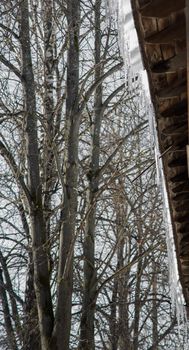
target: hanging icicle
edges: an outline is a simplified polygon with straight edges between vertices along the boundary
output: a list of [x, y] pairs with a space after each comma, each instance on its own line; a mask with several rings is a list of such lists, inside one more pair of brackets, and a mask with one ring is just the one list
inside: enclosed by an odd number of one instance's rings
[[130, 0], [108, 0], [108, 14], [113, 17], [117, 17], [118, 29], [118, 36], [120, 51], [122, 57], [124, 62], [125, 72], [126, 81], [129, 82], [129, 86], [134, 85], [132, 84], [136, 81], [136, 77], [144, 70], [142, 63], [140, 51], [138, 43], [138, 40], [133, 18], [131, 5]]

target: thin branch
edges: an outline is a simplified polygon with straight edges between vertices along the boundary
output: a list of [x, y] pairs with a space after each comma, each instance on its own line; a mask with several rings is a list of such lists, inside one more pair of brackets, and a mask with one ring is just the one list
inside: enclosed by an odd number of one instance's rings
[[142, 126], [142, 128], [149, 122], [145, 121], [143, 122], [136, 126], [137, 127], [130, 132], [118, 142], [118, 145], [113, 152], [106, 161], [104, 165], [100, 168], [97, 175], [100, 177], [113, 159], [116, 155], [120, 149], [123, 145], [129, 138], [130, 137], [134, 135], [138, 132], [139, 132]]
[[0, 23], [0, 28], [4, 29], [5, 30], [14, 36], [15, 39], [19, 40], [19, 37], [16, 33], [6, 26], [4, 24]]
[[[139, 175], [136, 175], [138, 176], [134, 178], [131, 182], [132, 183], [134, 182], [140, 177], [153, 166], [156, 162], [156, 160], [155, 160], [151, 163], [150, 164], [150, 165], [143, 170]], [[173, 145], [172, 145], [162, 153], [158, 158], [159, 159], [161, 159], [171, 148], [172, 150]]]
[[8, 300], [5, 288], [4, 287], [3, 272], [1, 268], [0, 270], [0, 293], [2, 304], [4, 319], [4, 325], [7, 335], [8, 342], [10, 347], [10, 350], [17, 350], [16, 341], [14, 332], [11, 320], [11, 316], [10, 313]]
[[2, 55], [0, 53], [0, 61], [8, 68], [9, 68], [22, 82], [23, 78], [21, 74], [21, 73], [17, 67], [16, 67]]
[[129, 263], [125, 266], [122, 267], [113, 274], [110, 276], [105, 280], [101, 284], [96, 292], [96, 297], [97, 297], [99, 293], [107, 283], [108, 283], [113, 279], [117, 278], [118, 277], [123, 273], [125, 273], [140, 260], [151, 252], [153, 251], [161, 245], [161, 243], [157, 243], [156, 245], [151, 247], [136, 257]]
[[166, 330], [164, 333], [159, 335], [159, 338], [155, 344], [151, 344], [153, 345], [149, 347], [148, 350], [152, 350], [156, 348], [157, 348], [157, 347], [162, 340], [167, 336], [165, 335], [168, 335], [172, 329], [173, 329], [177, 322], [176, 317], [175, 317], [170, 325]]
[[104, 102], [102, 106], [102, 112], [103, 114], [108, 105], [115, 96], [121, 91], [125, 88], [125, 83], [124, 83], [121, 85], [115, 90], [110, 94]]
[[23, 176], [20, 171], [16, 163], [12, 154], [11, 153], [1, 141], [0, 142], [0, 153], [3, 157], [9, 166], [16, 180], [19, 187], [21, 187], [21, 188], [26, 196], [27, 199], [29, 204], [31, 205], [31, 198], [29, 190], [25, 183]]
[[84, 97], [83, 103], [82, 103], [80, 107], [79, 112], [80, 113], [82, 112], [84, 108], [86, 103], [87, 103], [92, 94], [96, 89], [105, 79], [118, 70], [123, 66], [123, 62], [118, 63], [118, 64], [111, 68], [105, 73], [96, 81], [91, 86], [86, 93]]

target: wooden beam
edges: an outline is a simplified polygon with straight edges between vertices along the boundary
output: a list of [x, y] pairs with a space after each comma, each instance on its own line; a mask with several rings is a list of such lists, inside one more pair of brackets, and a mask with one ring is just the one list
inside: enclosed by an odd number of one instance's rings
[[182, 79], [184, 80], [177, 80], [175, 84], [171, 84], [171, 85], [165, 88], [161, 89], [157, 92], [157, 96], [161, 99], [167, 99], [174, 98], [179, 96], [186, 91], [187, 84], [186, 79]]
[[177, 20], [174, 24], [169, 26], [165, 29], [161, 31], [149, 36], [150, 37], [145, 38], [145, 42], [148, 44], [170, 44], [177, 40], [181, 41], [186, 35], [186, 29], [185, 20], [183, 16], [183, 19], [181, 19]]
[[176, 211], [177, 212], [188, 212], [189, 214], [189, 200], [184, 203], [182, 205], [180, 202], [178, 206], [174, 208]]
[[161, 113], [160, 117], [165, 117], [163, 118], [169, 117], [167, 118], [174, 116], [179, 116], [184, 115], [187, 111], [187, 100], [185, 99], [183, 100], [178, 102], [174, 104], [163, 112]]
[[189, 22], [188, 24], [189, 18], [189, 0], [186, 0], [185, 17], [186, 15], [186, 39], [187, 57], [187, 86], [188, 108], [188, 143], [186, 147], [187, 155], [188, 174], [188, 178], [189, 176]]
[[174, 176], [169, 178], [169, 181], [173, 183], [184, 182], [188, 179], [187, 172], [188, 171], [183, 171], [185, 172], [182, 172]]
[[187, 142], [187, 135], [185, 134], [181, 135], [177, 135], [177, 137], [173, 139], [172, 137], [172, 139], [175, 147], [179, 147], [177, 148], [182, 152], [186, 146]]
[[[189, 198], [188, 193], [182, 193], [177, 195], [173, 197], [172, 196], [172, 200], [175, 202], [187, 201], [188, 200], [189, 202]], [[189, 219], [188, 215], [186, 218], [185, 216], [185, 222], [187, 218], [188, 221]], [[183, 219], [183, 216], [182, 217]]]
[[188, 176], [189, 178], [189, 145], [186, 145], [187, 155], [187, 164]]
[[168, 16], [173, 12], [180, 11], [185, 5], [185, 0], [154, 0], [140, 10], [141, 15], [146, 17], [150, 17], [163, 18]]
[[185, 157], [181, 157], [173, 160], [169, 162], [168, 161], [168, 165], [170, 168], [181, 167], [185, 166], [186, 168], [187, 162], [186, 155]]
[[189, 222], [185, 222], [183, 223], [184, 222], [180, 223], [178, 231], [178, 234], [182, 236], [188, 233], [189, 231]]
[[153, 74], [160, 74], [176, 72], [179, 69], [185, 69], [187, 64], [186, 51], [187, 50], [185, 50], [180, 53], [165, 61], [161, 61], [154, 65], [153, 65], [151, 69]]
[[[180, 213], [176, 213], [176, 215], [174, 215], [174, 221], [178, 223], [188, 222], [189, 218], [188, 214], [184, 213], [185, 214]], [[183, 233], [179, 235], [179, 237], [182, 236], [181, 239], [184, 237], [186, 237], [184, 236], [188, 233]]]
[[[188, 181], [183, 184], [177, 186], [172, 189], [172, 192], [175, 193], [189, 193], [189, 183]], [[189, 220], [189, 217], [188, 218]]]
[[162, 134], [170, 136], [176, 135], [183, 134], [187, 133], [187, 124], [183, 123], [181, 124], [174, 124], [165, 128], [161, 131], [161, 135]]
[[188, 281], [189, 275], [189, 270], [188, 266], [185, 266], [182, 262], [181, 260], [182, 266], [182, 275], [184, 275], [184, 286], [187, 287], [188, 290], [189, 283], [189, 279]]

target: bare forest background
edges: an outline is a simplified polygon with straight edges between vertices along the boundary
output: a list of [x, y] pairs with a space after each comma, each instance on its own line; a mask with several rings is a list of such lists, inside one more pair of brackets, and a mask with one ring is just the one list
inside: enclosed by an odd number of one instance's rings
[[1, 0], [0, 9], [0, 211], [0, 349], [9, 350], [163, 350], [184, 348], [182, 334], [179, 335], [177, 322], [169, 294], [167, 259], [161, 200], [157, 186], [154, 166], [149, 167], [154, 161], [150, 140], [147, 114], [145, 116], [140, 84], [134, 83], [132, 91], [128, 91], [125, 81], [123, 63], [119, 53], [116, 23], [106, 18], [106, 3], [102, 0]]

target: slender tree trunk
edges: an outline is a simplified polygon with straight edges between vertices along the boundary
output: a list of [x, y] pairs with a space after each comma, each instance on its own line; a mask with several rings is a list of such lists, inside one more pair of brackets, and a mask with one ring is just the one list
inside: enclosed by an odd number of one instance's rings
[[11, 314], [9, 309], [9, 305], [6, 291], [3, 278], [3, 272], [1, 268], [0, 271], [0, 294], [2, 305], [3, 312], [4, 318], [5, 327], [7, 335], [9, 347], [10, 350], [17, 350], [16, 340], [13, 327], [12, 324], [11, 318]]
[[[134, 306], [134, 323], [133, 344], [133, 350], [138, 350], [139, 346], [139, 331], [141, 311], [141, 284], [142, 272], [144, 268], [144, 263], [142, 259], [140, 259], [137, 264], [136, 281], [135, 287]], [[141, 205], [140, 205], [136, 213], [136, 219], [137, 237], [137, 241], [138, 246], [137, 248], [139, 257], [141, 255], [143, 251], [143, 247], [142, 243], [143, 238], [142, 215], [142, 210]], [[137, 133], [136, 139], [138, 150], [140, 150], [140, 141], [139, 136]], [[142, 192], [143, 186], [141, 176], [138, 180], [138, 184], [140, 187], [141, 192]], [[141, 173], [142, 169], [141, 163], [141, 159], [139, 157], [138, 164], [139, 174]]]
[[[41, 350], [40, 339], [40, 335], [38, 323], [38, 315], [37, 308], [35, 291], [34, 286], [34, 271], [33, 256], [31, 248], [29, 248], [28, 257], [28, 267], [26, 281], [25, 295], [24, 306], [24, 327], [23, 342], [23, 346], [24, 350], [31, 350], [29, 349]], [[27, 220], [25, 213], [24, 207], [20, 198], [19, 211], [20, 215], [22, 224], [26, 237], [28, 241], [28, 246], [31, 247], [31, 241], [30, 232]]]
[[9, 271], [6, 260], [3, 255], [0, 249], [0, 263], [3, 270], [3, 272], [5, 279], [5, 283], [7, 291], [6, 293], [8, 294], [10, 306], [9, 305], [11, 312], [10, 311], [11, 317], [11, 322], [13, 323], [14, 327], [15, 333], [20, 344], [22, 344], [23, 339], [22, 334], [22, 328], [20, 320], [19, 313], [17, 305], [17, 300], [16, 300], [13, 287], [10, 274], [9, 275]]
[[52, 0], [43, 0], [44, 22], [44, 102], [44, 129], [45, 127], [44, 138], [43, 163], [44, 177], [43, 181], [44, 185], [44, 195], [43, 202], [45, 214], [45, 220], [47, 236], [49, 239], [50, 225], [51, 199], [52, 192], [54, 183], [56, 179], [55, 174], [55, 166], [53, 148], [52, 144], [55, 135], [54, 120], [54, 59], [53, 48], [54, 44], [53, 29], [53, 4]]
[[110, 313], [110, 319], [109, 323], [110, 331], [110, 338], [111, 350], [117, 350], [118, 348], [118, 336], [119, 338], [118, 331], [117, 314], [117, 310], [118, 292], [118, 283], [117, 279], [115, 279], [113, 289], [112, 298], [110, 308], [111, 312]]
[[[119, 321], [119, 326], [118, 330], [119, 338], [118, 345], [119, 343], [118, 349], [123, 350], [128, 349], [126, 350], [131, 350], [131, 337], [129, 327], [129, 318], [128, 299], [129, 295], [128, 294], [128, 290], [129, 270], [124, 276], [120, 278], [118, 285], [118, 295], [119, 303], [118, 301]], [[120, 245], [118, 253], [118, 257], [119, 267], [120, 268], [124, 266], [124, 260], [123, 256], [124, 246], [124, 239], [120, 241]]]
[[[129, 281], [130, 279], [130, 269], [126, 273], [121, 276], [118, 280], [118, 342], [118, 350], [131, 350], [131, 337], [129, 323], [130, 315], [129, 317], [130, 287]], [[123, 180], [120, 176], [119, 181], [119, 186], [117, 183], [117, 193], [115, 201], [116, 211], [116, 224], [118, 246], [117, 259], [118, 261], [117, 266], [117, 270], [123, 267], [126, 259], [129, 261], [130, 255], [130, 247], [127, 247], [125, 252], [125, 246], [130, 244], [126, 238], [128, 233], [125, 229], [127, 225], [126, 218], [127, 207], [126, 200], [124, 196], [124, 187], [125, 185]], [[125, 256], [126, 252], [127, 250], [127, 254], [129, 256]], [[118, 192], [119, 194], [119, 200], [118, 197]]]
[[153, 274], [154, 272], [152, 288], [153, 292], [153, 299], [152, 304], [153, 302], [152, 309], [152, 319], [153, 329], [152, 327], [153, 333], [153, 350], [157, 350], [158, 338], [158, 322], [157, 305], [157, 282], [156, 267], [154, 262], [154, 267]]
[[38, 315], [37, 310], [36, 297], [34, 287], [34, 267], [32, 255], [32, 252], [29, 252], [29, 258], [27, 276], [26, 284], [25, 297], [24, 314], [25, 312], [24, 323], [24, 350], [29, 350], [33, 349], [37, 350], [41, 350], [40, 339], [40, 335], [38, 323]]
[[[139, 260], [137, 267], [136, 281], [135, 292], [134, 316], [134, 332], [133, 339], [134, 337], [133, 344], [133, 350], [138, 350], [139, 346], [139, 326], [141, 307], [140, 295], [141, 293], [141, 284], [142, 266], [142, 260]], [[142, 252], [141, 249], [139, 249], [139, 256]]]
[[66, 131], [64, 167], [65, 173], [64, 195], [63, 216], [63, 220], [60, 238], [59, 267], [58, 274], [58, 285], [57, 306], [55, 320], [55, 325], [52, 343], [53, 349], [64, 350], [69, 350], [69, 345], [71, 322], [72, 294], [73, 286], [73, 260], [72, 241], [74, 237], [77, 211], [77, 190], [78, 168], [78, 149], [79, 133], [80, 119], [78, 103], [79, 75], [79, 38], [80, 4], [80, 0], [67, 0], [67, 13], [69, 36], [69, 43], [67, 63], [67, 88], [66, 111]]
[[28, 4], [28, 0], [22, 0], [20, 4], [21, 19], [20, 34], [22, 57], [23, 77], [25, 98], [26, 118], [26, 123], [27, 159], [29, 186], [30, 194], [31, 198], [30, 205], [31, 234], [32, 238], [32, 246], [34, 265], [34, 281], [38, 313], [39, 325], [41, 340], [41, 344], [42, 350], [48, 350], [53, 327], [53, 313], [49, 279], [48, 264], [48, 258], [46, 250], [46, 234], [43, 214], [41, 182], [39, 172], [39, 160], [38, 149], [37, 126], [36, 107], [35, 94], [35, 86], [32, 65], [30, 42], [29, 17]]
[[[95, 246], [96, 208], [95, 197], [98, 190], [99, 179], [98, 177], [100, 150], [100, 134], [102, 115], [102, 83], [96, 89], [95, 93], [94, 112], [95, 112], [93, 129], [92, 148], [91, 160], [89, 172], [88, 171], [89, 187], [87, 197], [88, 204], [87, 205], [87, 212], [89, 209], [89, 214], [87, 218], [85, 230], [84, 247], [84, 290], [81, 321], [80, 328], [80, 335], [79, 350], [95, 350], [94, 333], [94, 322], [95, 312], [97, 280], [95, 265]], [[95, 81], [97, 81], [101, 78], [102, 70], [100, 65], [101, 57], [101, 35], [100, 22], [101, 18], [100, 14], [101, 4], [101, 0], [97, 0], [95, 6]]]

